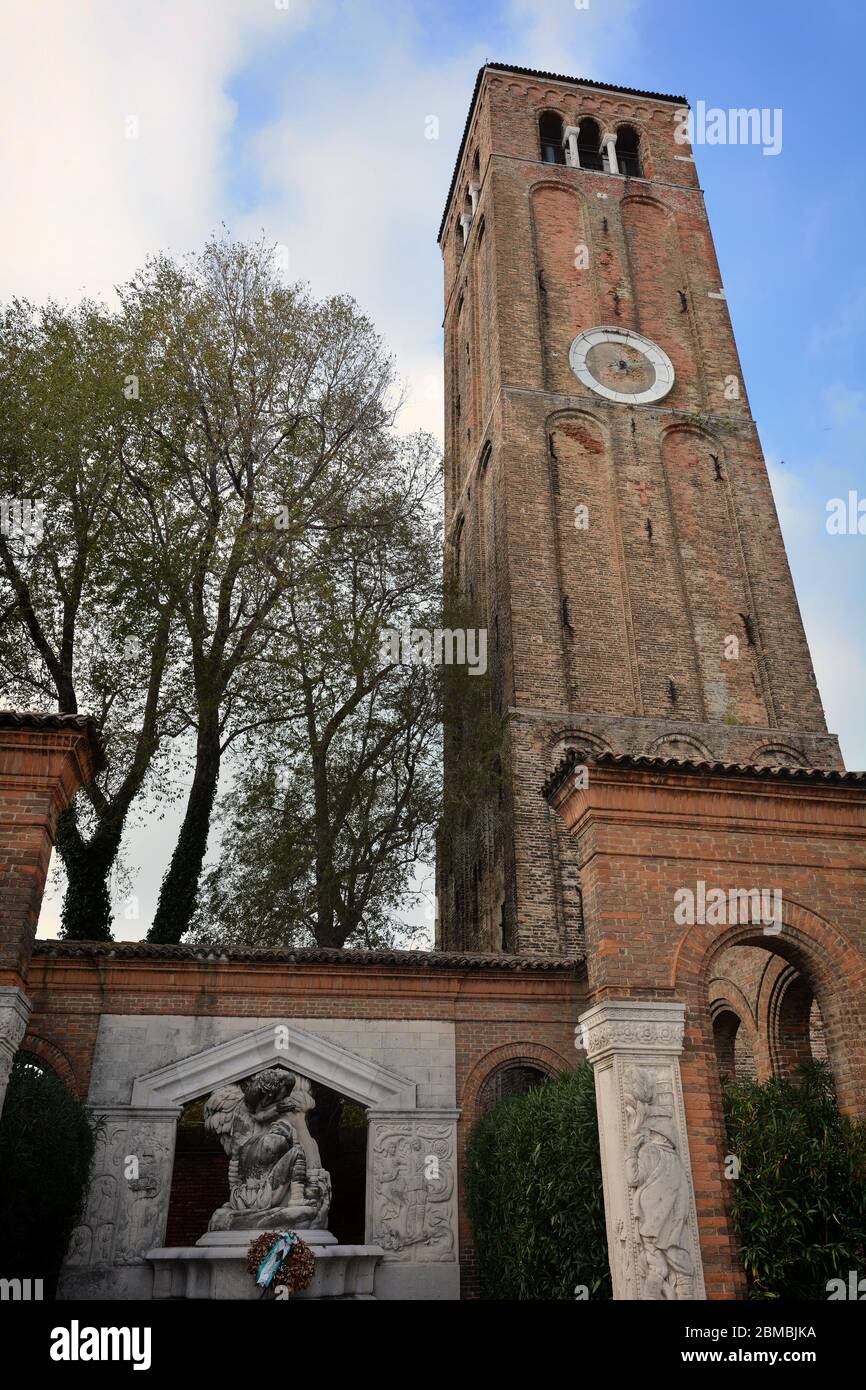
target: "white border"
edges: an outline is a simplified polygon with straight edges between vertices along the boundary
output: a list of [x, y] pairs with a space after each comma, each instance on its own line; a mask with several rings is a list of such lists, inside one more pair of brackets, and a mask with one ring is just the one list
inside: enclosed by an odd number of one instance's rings
[[[599, 326], [584, 331], [575, 338], [569, 350], [569, 362], [572, 370], [581, 382], [595, 393], [614, 401], [627, 404], [645, 404], [660, 400], [669, 393], [674, 383], [675, 375], [672, 362], [665, 352], [648, 338], [632, 330], [606, 326]], [[616, 343], [634, 348], [649, 361], [655, 370], [654, 384], [642, 392], [630, 394], [616, 391], [600, 383], [586, 366], [589, 350], [602, 343]]]

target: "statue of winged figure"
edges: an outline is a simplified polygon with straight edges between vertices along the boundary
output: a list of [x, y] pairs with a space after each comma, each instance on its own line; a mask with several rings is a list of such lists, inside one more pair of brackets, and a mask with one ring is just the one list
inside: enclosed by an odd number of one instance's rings
[[331, 1198], [331, 1176], [322, 1168], [318, 1147], [307, 1127], [307, 1114], [315, 1105], [309, 1081], [284, 1068], [274, 1067], [256, 1073], [244, 1087], [233, 1083], [211, 1093], [204, 1107], [205, 1129], [218, 1136], [229, 1159], [229, 1201], [213, 1213], [208, 1230], [303, 1229], [326, 1229]]

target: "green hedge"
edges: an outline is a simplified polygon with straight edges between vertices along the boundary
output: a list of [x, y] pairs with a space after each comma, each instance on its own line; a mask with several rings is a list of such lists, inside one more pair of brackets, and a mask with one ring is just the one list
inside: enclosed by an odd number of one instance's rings
[[588, 1063], [562, 1077], [500, 1104], [474, 1124], [467, 1145], [466, 1188], [483, 1296], [492, 1299], [523, 1300], [574, 1300], [577, 1285], [586, 1286], [591, 1299], [610, 1299], [611, 1290], [608, 1264], [593, 1075]]
[[739, 1177], [732, 1183], [733, 1213], [752, 1299], [826, 1299], [829, 1279], [847, 1276], [848, 1270], [866, 1271], [866, 1125], [840, 1116], [830, 1073], [824, 1064], [813, 1063], [804, 1065], [794, 1079], [765, 1082], [731, 1082], [724, 1087], [724, 1104], [730, 1152], [739, 1162]]
[[53, 1298], [62, 1260], [85, 1197], [98, 1126], [92, 1120], [87, 1109], [51, 1071], [39, 1071], [20, 1053], [13, 1066], [0, 1125], [0, 1277], [42, 1279], [44, 1298]]
[[[739, 1176], [731, 1182], [734, 1218], [752, 1299], [827, 1299], [827, 1281], [866, 1269], [866, 1125], [840, 1116], [830, 1073], [824, 1064], [811, 1063], [789, 1081], [726, 1083], [723, 1095], [730, 1153], [739, 1160]], [[473, 1126], [467, 1146], [466, 1189], [483, 1297], [493, 1299], [573, 1299], [576, 1285], [586, 1285], [591, 1298], [611, 1298], [592, 1069], [585, 1063], [557, 1081], [501, 1103]]]

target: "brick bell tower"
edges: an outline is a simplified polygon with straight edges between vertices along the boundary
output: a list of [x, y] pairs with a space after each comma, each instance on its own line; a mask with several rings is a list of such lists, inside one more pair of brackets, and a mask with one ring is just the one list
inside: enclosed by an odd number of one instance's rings
[[[439, 845], [437, 946], [446, 949], [582, 954], [581, 898], [573, 842], [539, 790], [568, 749], [748, 764], [842, 768], [838, 741], [828, 734], [755, 423], [752, 418], [691, 146], [683, 140], [684, 99], [490, 63], [479, 72], [439, 236], [445, 272], [446, 565], [488, 639], [489, 699], [507, 721], [499, 787], [446, 825]], [[473, 755], [471, 730], [446, 730], [446, 777]]]

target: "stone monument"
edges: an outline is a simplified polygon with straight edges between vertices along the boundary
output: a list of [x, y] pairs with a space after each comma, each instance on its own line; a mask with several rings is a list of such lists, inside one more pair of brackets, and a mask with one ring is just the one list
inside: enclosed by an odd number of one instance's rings
[[218, 1136], [229, 1159], [229, 1201], [211, 1215], [208, 1232], [271, 1230], [326, 1231], [331, 1199], [330, 1174], [322, 1167], [318, 1147], [308, 1130], [306, 1115], [315, 1105], [309, 1081], [281, 1068], [269, 1068], [254, 1075], [244, 1090], [235, 1083], [212, 1092], [204, 1107], [205, 1129]]
[[205, 1234], [191, 1247], [153, 1249], [146, 1256], [154, 1269], [153, 1298], [249, 1298], [261, 1295], [246, 1267], [247, 1250], [259, 1231], [297, 1232], [314, 1253], [317, 1271], [311, 1286], [295, 1296], [303, 1298], [372, 1298], [375, 1270], [384, 1252], [380, 1245], [341, 1245], [327, 1228], [332, 1192], [330, 1174], [322, 1166], [318, 1146], [308, 1129], [307, 1116], [315, 1106], [310, 1080], [283, 1066], [274, 1066], [254, 1073], [244, 1085], [232, 1083], [212, 1091], [204, 1105], [205, 1130], [218, 1137], [228, 1158], [228, 1200], [212, 1214]]

